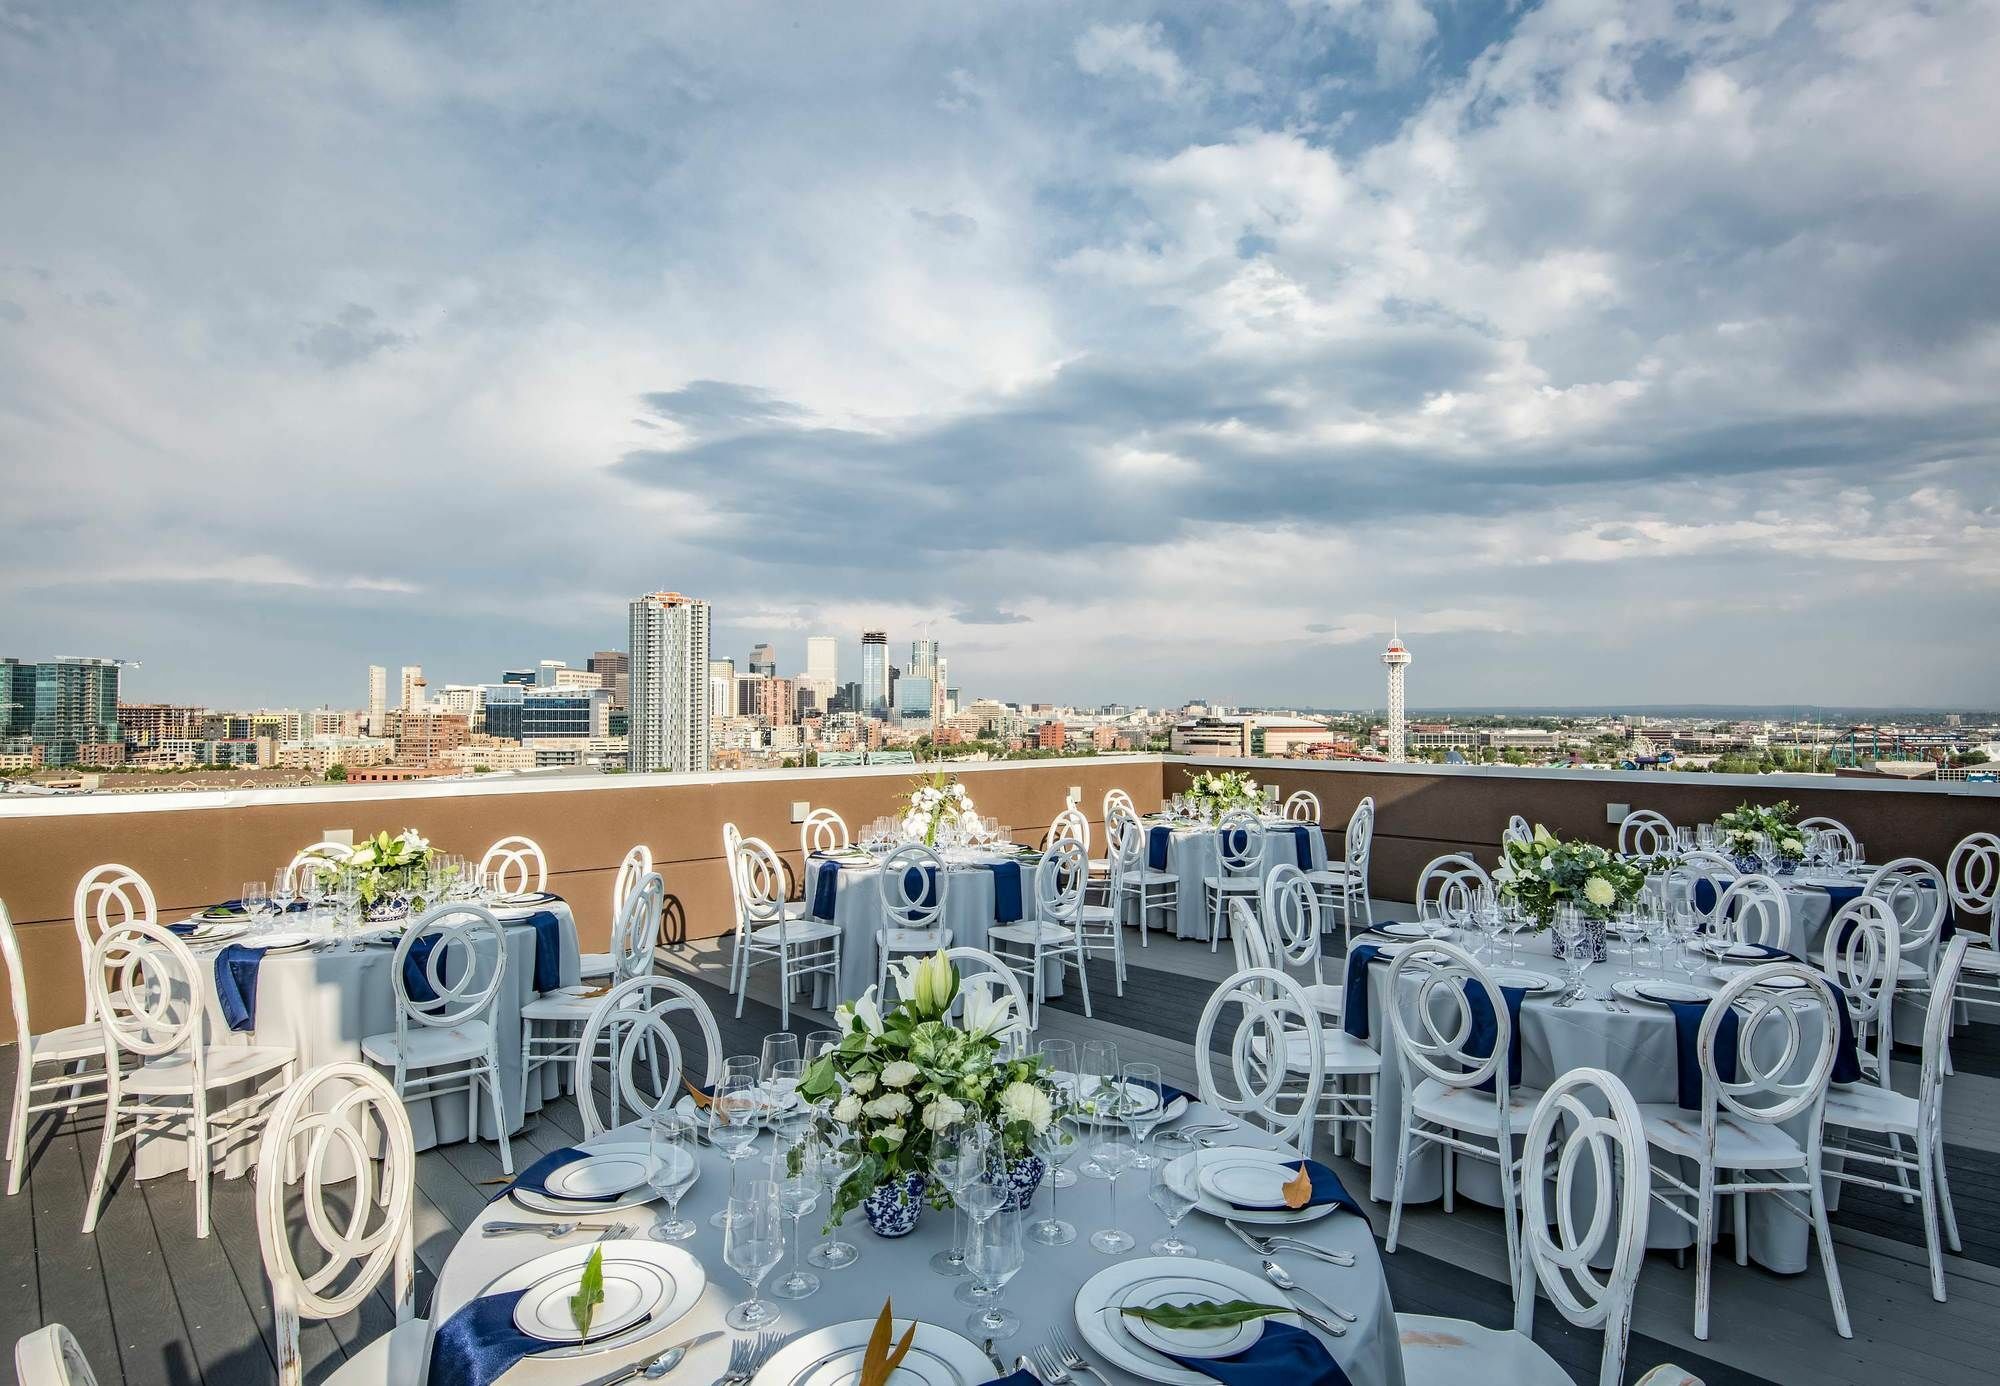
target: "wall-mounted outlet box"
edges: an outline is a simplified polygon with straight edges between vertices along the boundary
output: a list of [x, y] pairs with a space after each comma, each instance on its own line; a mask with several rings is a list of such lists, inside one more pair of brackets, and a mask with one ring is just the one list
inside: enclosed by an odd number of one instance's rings
[[1616, 825], [1622, 823], [1631, 812], [1630, 805], [1613, 803], [1607, 805], [1607, 823]]
[[1082, 790], [1080, 786], [1072, 786], [1068, 787], [1067, 803], [1070, 805], [1076, 805], [1080, 803], [1082, 794]]
[[791, 808], [791, 817], [790, 821], [794, 824], [799, 824], [804, 822], [810, 810], [810, 804], [805, 801], [793, 801]]
[[335, 843], [351, 847], [354, 842], [354, 832], [351, 828], [323, 829], [320, 840], [329, 843]]

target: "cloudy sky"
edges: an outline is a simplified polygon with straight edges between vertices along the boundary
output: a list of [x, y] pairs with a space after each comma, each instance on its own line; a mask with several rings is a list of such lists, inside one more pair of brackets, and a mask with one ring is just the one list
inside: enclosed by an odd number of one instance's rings
[[622, 644], [627, 598], [672, 587], [715, 602], [719, 655], [770, 638], [789, 671], [811, 632], [837, 632], [852, 672], [863, 626], [939, 639], [966, 691], [1009, 698], [1370, 705], [1392, 620], [1415, 650], [1411, 702], [2000, 702], [2000, 7], [1979, 1], [1293, 0], [1289, 3], [684, 4], [0, 3], [0, 653], [129, 656], [132, 696], [240, 704], [359, 703], [365, 663], [421, 662], [438, 682]]

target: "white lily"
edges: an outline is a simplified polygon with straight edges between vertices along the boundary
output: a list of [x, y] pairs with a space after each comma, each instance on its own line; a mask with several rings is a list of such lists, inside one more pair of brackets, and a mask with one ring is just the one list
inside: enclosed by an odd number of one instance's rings
[[896, 979], [899, 994], [924, 1017], [934, 1017], [944, 1014], [951, 1005], [957, 982], [955, 969], [943, 952], [912, 959], [891, 966]]
[[997, 995], [993, 978], [981, 976], [966, 980], [960, 985], [960, 994], [964, 1002], [964, 1030], [976, 1038], [994, 1037], [1003, 1041], [1025, 1031], [1025, 1022], [1018, 1012], [1011, 993]]
[[883, 1032], [883, 1024], [880, 1010], [876, 997], [876, 986], [870, 985], [861, 996], [852, 1004], [851, 1011], [852, 1017], [859, 1020], [870, 1036], [880, 1036]]

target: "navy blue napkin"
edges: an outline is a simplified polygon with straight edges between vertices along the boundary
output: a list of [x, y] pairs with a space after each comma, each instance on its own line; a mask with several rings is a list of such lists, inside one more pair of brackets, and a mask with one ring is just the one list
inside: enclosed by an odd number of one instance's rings
[[834, 922], [838, 887], [839, 863], [831, 859], [822, 859], [816, 864], [811, 913], [812, 917], [827, 922]]
[[1293, 824], [1289, 830], [1293, 837], [1295, 845], [1297, 864], [1302, 871], [1310, 871], [1314, 869], [1312, 846], [1312, 840], [1316, 830], [1313, 826], [1305, 824]]
[[538, 911], [523, 921], [535, 930], [534, 988], [539, 992], [545, 993], [557, 990], [561, 985], [561, 930], [559, 917], [553, 911]]
[[1858, 1054], [1852, 1018], [1843, 988], [1829, 978], [1822, 977], [1833, 994], [1837, 1024], [1837, 1034], [1835, 1058], [1829, 1077], [1831, 1083], [1851, 1083], [1859, 1081], [1863, 1076]]
[[[424, 1004], [437, 1000], [437, 994], [430, 982], [428, 972], [429, 959], [445, 935], [429, 932], [416, 939], [405, 956], [403, 967], [404, 989], [412, 1001]], [[445, 972], [441, 966], [441, 978]]]
[[[903, 898], [910, 899], [927, 909], [935, 907], [937, 902], [938, 884], [938, 873], [935, 867], [909, 867], [904, 870], [902, 886]], [[914, 897], [920, 869], [923, 877], [923, 893], [921, 897]]]
[[[1497, 1032], [1497, 1018], [1488, 999], [1485, 987], [1472, 977], [1466, 977], [1461, 985], [1471, 1014], [1471, 1028], [1465, 1043], [1466, 1054], [1483, 1060], [1491, 1055]], [[1501, 986], [1500, 990], [1510, 1015], [1510, 1028], [1507, 1063], [1510, 1087], [1518, 1087], [1522, 1081], [1520, 1010], [1527, 988]], [[1479, 1091], [1492, 1092], [1497, 1090], [1495, 1079], [1490, 1077], [1476, 1086]]]
[[548, 1349], [550, 1343], [520, 1333], [513, 1324], [514, 1309], [526, 1290], [475, 1298], [455, 1312], [433, 1335], [427, 1381], [430, 1386], [490, 1386], [526, 1355]]
[[[1289, 1160], [1285, 1162], [1295, 1173], [1298, 1165], [1304, 1163], [1313, 1189], [1305, 1207], [1332, 1205], [1359, 1216], [1366, 1217], [1358, 1202], [1346, 1189], [1335, 1172], [1318, 1161], [1309, 1160]], [[1241, 1211], [1269, 1211], [1260, 1205], [1232, 1204]]]
[[1701, 915], [1708, 915], [1713, 911], [1725, 887], [1719, 887], [1713, 878], [1701, 877], [1694, 882], [1692, 896], [1694, 907]]
[[1137, 1085], [1152, 1088], [1159, 1096], [1162, 1108], [1181, 1098], [1193, 1099], [1192, 1095], [1172, 1085], [1162, 1082], [1156, 1084], [1142, 1081]]
[[546, 1187], [546, 1179], [561, 1168], [587, 1158], [590, 1153], [571, 1147], [565, 1147], [545, 1155], [520, 1172], [511, 1184], [503, 1187], [489, 1198], [488, 1202], [494, 1202], [517, 1190], [538, 1194], [545, 1197], [583, 1204], [610, 1202], [616, 1199], [580, 1199], [552, 1193]]
[[1239, 828], [1230, 830], [1221, 836], [1223, 851], [1230, 856], [1240, 858], [1247, 849], [1248, 835], [1246, 830]]
[[1147, 863], [1150, 870], [1165, 871], [1168, 865], [1168, 851], [1173, 829], [1165, 825], [1156, 825], [1148, 828], [1148, 854]]
[[[208, 907], [201, 913], [214, 915], [222, 911], [233, 910], [241, 912], [244, 918], [250, 917], [240, 899], [230, 899]], [[296, 913], [308, 911], [311, 907], [306, 901], [296, 900], [285, 907], [285, 913]], [[267, 904], [259, 913], [270, 912]], [[204, 922], [228, 922], [212, 919]]]
[[993, 876], [994, 892], [994, 921], [1004, 925], [1022, 919], [1022, 887], [1020, 864], [1015, 861], [994, 861], [986, 864]]
[[181, 937], [187, 937], [192, 935], [202, 926], [201, 922], [190, 920], [166, 925], [168, 932]]
[[1245, 1351], [1225, 1358], [1195, 1358], [1164, 1354], [1188, 1370], [1194, 1371], [1230, 1386], [1268, 1386], [1279, 1381], [1288, 1386], [1351, 1386], [1349, 1377], [1324, 1346], [1306, 1330], [1266, 1318], [1260, 1339]]
[[1345, 1032], [1359, 1040], [1369, 1039], [1369, 966], [1381, 951], [1379, 945], [1360, 943], [1354, 946], [1347, 957], [1342, 1022]]
[[1040, 1379], [1024, 1367], [1002, 1378], [997, 1378], [987, 1384], [987, 1386], [1041, 1386]]
[[[1665, 1002], [1674, 1016], [1676, 1033], [1677, 1103], [1684, 1110], [1701, 1110], [1703, 1078], [1698, 1055], [1698, 1034], [1711, 1001], [1669, 1001]], [[1717, 1072], [1724, 1082], [1737, 1082], [1737, 1061], [1740, 1021], [1732, 1007], [1720, 1022], [1716, 1043]]]
[[216, 955], [214, 967], [218, 1000], [229, 1029], [238, 1033], [254, 1030], [259, 973], [265, 949], [231, 943]]

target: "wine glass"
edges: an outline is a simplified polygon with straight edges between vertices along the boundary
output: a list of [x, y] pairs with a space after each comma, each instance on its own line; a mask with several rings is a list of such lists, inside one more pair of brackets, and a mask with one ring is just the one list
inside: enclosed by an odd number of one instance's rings
[[1099, 1252], [1109, 1255], [1121, 1255], [1133, 1248], [1136, 1242], [1130, 1234], [1117, 1227], [1116, 1192], [1119, 1175], [1132, 1164], [1136, 1152], [1131, 1144], [1118, 1139], [1117, 1127], [1107, 1128], [1090, 1152], [1092, 1161], [1101, 1169], [1110, 1186], [1108, 1215], [1112, 1225], [1091, 1233], [1090, 1243]]
[[1580, 995], [1582, 990], [1585, 961], [1582, 956], [1583, 943], [1587, 932], [1582, 912], [1574, 904], [1564, 903], [1557, 907], [1553, 927], [1557, 940], [1563, 945], [1565, 966], [1571, 975], [1569, 990]]
[[[828, 1191], [829, 1209], [835, 1208], [844, 1185], [862, 1167], [863, 1154], [854, 1147], [836, 1144], [819, 1146], [814, 1159], [814, 1164]], [[837, 1215], [834, 1235], [816, 1245], [806, 1256], [809, 1262], [824, 1269], [841, 1269], [859, 1260], [859, 1248], [839, 1237]]]
[[289, 912], [291, 906], [297, 898], [296, 875], [288, 868], [274, 876], [269, 893], [269, 899], [276, 915], [281, 918]]
[[697, 1164], [687, 1145], [693, 1133], [691, 1125], [686, 1119], [664, 1107], [649, 1120], [649, 1153], [648, 1182], [655, 1194], [668, 1202], [668, 1219], [652, 1227], [651, 1235], [654, 1239], [671, 1242], [687, 1240], [695, 1236], [698, 1229], [692, 1221], [681, 1218], [678, 1212], [679, 1203], [696, 1178]]
[[[1080, 1144], [1073, 1120], [1057, 1114], [1035, 1138], [1035, 1151], [1049, 1169], [1050, 1206], [1048, 1217], [1033, 1226], [1032, 1235], [1038, 1243], [1048, 1246], [1066, 1245], [1074, 1241], [1077, 1228], [1056, 1216], [1056, 1189], [1076, 1183], [1076, 1175], [1065, 1168]], [[1062, 1176], [1068, 1174], [1067, 1182]]]
[[782, 1259], [784, 1248], [783, 1216], [777, 1186], [765, 1179], [750, 1182], [741, 1194], [732, 1194], [725, 1212], [724, 1239], [724, 1262], [750, 1285], [750, 1298], [736, 1305], [725, 1315], [725, 1322], [734, 1329], [758, 1328], [779, 1316], [778, 1308], [760, 1298], [761, 1281]]
[[1166, 1109], [1159, 1067], [1149, 1063], [1124, 1064], [1121, 1072], [1122, 1088], [1121, 1116], [1134, 1141], [1134, 1155], [1131, 1168], [1151, 1170], [1156, 1162], [1147, 1145], [1148, 1138], [1163, 1118]]
[[[1067, 1100], [1074, 1103], [1078, 1095], [1078, 1062], [1076, 1044], [1068, 1039], [1047, 1039], [1037, 1043], [1037, 1052], [1043, 1061], [1051, 1077]], [[1055, 1168], [1049, 1176], [1055, 1187], [1069, 1187], [1075, 1185], [1078, 1175], [1067, 1168]]]
[[[737, 1165], [750, 1151], [758, 1132], [760, 1103], [756, 1095], [754, 1085], [726, 1075], [714, 1087], [707, 1114], [707, 1133], [710, 1144], [724, 1153], [729, 1165], [731, 1198], [735, 1195], [737, 1184]], [[727, 1208], [711, 1217], [711, 1225], [720, 1226], [726, 1224]]]
[[1000, 1212], [977, 1225], [968, 1259], [983, 1308], [968, 1319], [968, 1331], [977, 1339], [988, 1342], [1009, 1337], [1020, 1329], [1020, 1317], [1002, 1306], [1001, 1299], [1005, 1287], [1024, 1264], [1021, 1212]]
[[[1092, 1119], [1100, 1122], [1116, 1115], [1118, 1107], [1119, 1081], [1122, 1072], [1117, 1043], [1108, 1041], [1086, 1041], [1082, 1047], [1080, 1064], [1076, 1071], [1076, 1096], [1079, 1109]], [[1079, 1172], [1093, 1178], [1107, 1177], [1092, 1151]]]
[[[1194, 1248], [1179, 1238], [1178, 1227], [1195, 1202], [1193, 1161], [1185, 1158], [1194, 1154], [1195, 1146], [1190, 1138], [1172, 1131], [1155, 1136], [1155, 1160], [1149, 1191], [1151, 1202], [1162, 1212], [1167, 1224], [1167, 1235], [1151, 1244], [1150, 1251], [1157, 1256], [1192, 1256], [1197, 1254]], [[1177, 1160], [1182, 1162], [1179, 1183], [1169, 1176], [1169, 1169]]]
[[819, 1176], [809, 1148], [803, 1153], [799, 1171], [778, 1184], [781, 1211], [792, 1221], [792, 1270], [773, 1285], [773, 1295], [787, 1299], [801, 1299], [811, 1296], [820, 1288], [820, 1278], [800, 1266], [800, 1229], [804, 1218], [818, 1206], [820, 1194]]
[[786, 1061], [797, 1062], [801, 1057], [800, 1037], [795, 1034], [782, 1032], [767, 1035], [762, 1042], [759, 1064], [759, 1079], [776, 1100], [778, 1095], [773, 1084], [777, 1066]]
[[931, 1175], [952, 1197], [954, 1208], [954, 1239], [951, 1249], [933, 1255], [930, 1259], [931, 1268], [940, 1275], [956, 1277], [965, 1273], [964, 1247], [960, 1239], [957, 1211], [964, 1209], [964, 1193], [981, 1175], [986, 1167], [990, 1137], [989, 1128], [975, 1118], [968, 1117], [937, 1132], [933, 1138], [929, 1161]]
[[260, 923], [261, 917], [267, 905], [267, 886], [262, 880], [247, 882], [241, 887], [240, 904], [248, 923], [254, 926]]
[[778, 1060], [767, 1083], [767, 1090], [771, 1097], [770, 1124], [774, 1135], [771, 1157], [774, 1180], [780, 1157], [796, 1147], [804, 1137], [813, 1116], [813, 1109], [800, 1099], [797, 1091], [804, 1072], [804, 1061], [797, 1057]]
[[839, 1047], [843, 1037], [840, 1031], [833, 1029], [814, 1029], [805, 1036], [803, 1057], [810, 1063]]
[[[971, 1237], [976, 1241], [986, 1223], [1003, 1210], [1011, 1198], [1012, 1189], [1003, 1142], [997, 1136], [988, 1143], [985, 1161], [977, 1176], [957, 1198], [972, 1223]], [[998, 1289], [976, 1278], [961, 1285], [956, 1295], [961, 1303], [978, 1306], [989, 1303]]]

